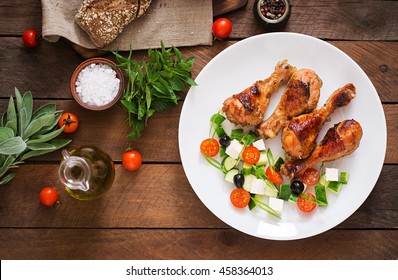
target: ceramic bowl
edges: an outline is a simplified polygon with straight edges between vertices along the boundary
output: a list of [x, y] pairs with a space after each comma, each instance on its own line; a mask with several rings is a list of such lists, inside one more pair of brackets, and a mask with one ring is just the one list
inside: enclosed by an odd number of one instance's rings
[[[109, 108], [116, 104], [121, 97], [123, 93], [124, 87], [124, 79], [122, 70], [112, 61], [108, 59], [102, 58], [96, 57], [98, 58], [93, 58], [86, 60], [79, 65], [74, 71], [71, 77], [70, 84], [70, 90], [73, 97], [76, 101], [79, 104], [83, 107], [90, 110], [96, 110], [94, 111], [104, 110]], [[78, 94], [76, 90], [76, 81], [81, 71], [85, 68], [93, 63], [98, 64], [108, 65], [112, 67], [112, 68], [116, 73], [118, 79], [120, 80], [119, 85], [119, 89], [117, 94], [113, 100], [108, 103], [104, 105], [99, 106], [88, 104], [83, 101]]]

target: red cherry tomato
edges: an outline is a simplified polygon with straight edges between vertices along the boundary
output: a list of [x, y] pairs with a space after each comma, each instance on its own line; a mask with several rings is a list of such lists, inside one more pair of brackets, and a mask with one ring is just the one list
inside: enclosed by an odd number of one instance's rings
[[274, 184], [278, 184], [282, 183], [283, 179], [283, 178], [280, 172], [273, 166], [268, 166], [266, 170], [266, 175], [270, 181], [271, 180]]
[[237, 188], [233, 190], [230, 195], [230, 199], [233, 205], [238, 208], [243, 208], [247, 206], [249, 204], [250, 200], [250, 193], [242, 188]]
[[79, 125], [79, 121], [78, 118], [75, 114], [71, 113], [65, 113], [61, 115], [61, 117], [58, 122], [58, 126], [61, 127], [64, 125], [65, 125], [63, 132], [68, 133], [72, 133], [76, 131]]
[[213, 157], [218, 154], [220, 148], [219, 145], [218, 141], [213, 138], [208, 138], [210, 139], [206, 139], [201, 142], [200, 149], [202, 153], [209, 157]]
[[30, 48], [34, 48], [35, 47], [39, 44], [40, 40], [40, 36], [36, 30], [30, 29], [28, 30], [27, 30], [23, 33], [22, 38], [25, 45]]
[[142, 157], [140, 153], [138, 151], [134, 150], [129, 150], [125, 152], [124, 151], [122, 158], [122, 165], [128, 170], [133, 171], [139, 169], [142, 163]]
[[52, 206], [58, 199], [58, 194], [57, 190], [51, 187], [44, 187], [41, 191], [39, 197], [41, 203], [46, 206]]
[[220, 18], [213, 22], [212, 29], [213, 33], [217, 38], [222, 39], [227, 38], [230, 34], [232, 30], [232, 24], [230, 20], [226, 18]]
[[255, 147], [251, 145], [251, 146], [246, 147], [242, 154], [242, 157], [243, 161], [249, 164], [255, 164], [259, 161], [260, 157], [260, 153], [258, 149]]
[[308, 168], [304, 173], [302, 176], [301, 181], [308, 186], [314, 186], [319, 182], [320, 174], [318, 170], [314, 168]]
[[314, 210], [316, 206], [316, 200], [314, 195], [310, 193], [306, 192], [300, 195], [297, 200], [297, 204], [299, 209], [304, 212], [310, 212]]

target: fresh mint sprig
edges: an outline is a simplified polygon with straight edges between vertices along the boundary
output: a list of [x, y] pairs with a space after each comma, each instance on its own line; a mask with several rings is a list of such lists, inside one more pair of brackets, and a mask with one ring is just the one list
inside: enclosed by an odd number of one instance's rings
[[132, 58], [132, 51], [131, 49], [127, 58], [117, 52], [113, 52], [118, 62], [118, 66], [123, 69], [128, 78], [128, 82], [121, 101], [128, 113], [128, 121], [131, 131], [128, 136], [131, 139], [139, 138], [147, 123], [147, 120], [156, 112], [164, 111], [176, 105], [181, 98], [176, 93], [187, 90], [191, 86], [196, 86], [195, 82], [191, 77], [191, 71], [194, 61], [193, 56], [185, 60], [181, 53], [176, 47], [166, 48], [161, 41], [161, 49], [148, 49], [148, 61], [138, 62]]

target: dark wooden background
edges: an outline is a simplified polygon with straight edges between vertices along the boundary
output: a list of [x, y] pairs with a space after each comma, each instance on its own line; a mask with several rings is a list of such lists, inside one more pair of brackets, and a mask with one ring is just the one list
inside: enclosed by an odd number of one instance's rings
[[[101, 147], [109, 153], [116, 163], [116, 179], [111, 191], [97, 201], [83, 202], [74, 200], [61, 190], [56, 176], [60, 156], [59, 152], [33, 159], [20, 167], [14, 180], [10, 183], [0, 187], [0, 259], [398, 259], [398, 36], [398, 1], [337, 1], [291, 0], [293, 7], [289, 23], [282, 31], [297, 32], [321, 38], [345, 52], [361, 66], [375, 86], [382, 102], [387, 121], [388, 141], [384, 167], [375, 188], [363, 205], [350, 217], [335, 228], [314, 237], [293, 241], [270, 241], [249, 236], [229, 227], [213, 215], [201, 202], [193, 191], [184, 174], [178, 148], [178, 122], [183, 101], [176, 107], [152, 117], [142, 138], [131, 144], [143, 154], [144, 163], [138, 172], [128, 172], [120, 165], [122, 153], [129, 144], [125, 113], [115, 107], [103, 113], [91, 112], [81, 108], [71, 97], [69, 90], [69, 79], [74, 69], [83, 59], [65, 40], [50, 44], [44, 40], [36, 49], [28, 49], [22, 44], [21, 36], [24, 30], [33, 28], [41, 31], [41, 2], [37, 0], [1, 0], [0, 5], [0, 112], [4, 112], [9, 97], [17, 86], [22, 92], [32, 90], [36, 106], [55, 100], [59, 109], [74, 112], [80, 117], [80, 129], [70, 137], [74, 145], [90, 143]], [[194, 78], [215, 55], [241, 39], [267, 31], [253, 19], [252, 6], [254, 1], [250, 0], [246, 6], [226, 14], [233, 22], [233, 32], [228, 40], [214, 42], [213, 46], [182, 47], [183, 56], [196, 56], [193, 72]], [[61, 204], [48, 208], [41, 205], [38, 199], [39, 190], [45, 186], [54, 186], [59, 189]], [[214, 1], [214, 7], [225, 7], [235, 1]], [[142, 57], [146, 51], [137, 51], [135, 57]]]

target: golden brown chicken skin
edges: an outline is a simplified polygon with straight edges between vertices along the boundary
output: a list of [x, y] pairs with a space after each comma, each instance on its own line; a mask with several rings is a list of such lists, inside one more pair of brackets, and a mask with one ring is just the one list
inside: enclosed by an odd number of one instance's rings
[[291, 119], [286, 127], [283, 129], [281, 139], [283, 148], [290, 157], [294, 159], [302, 159], [308, 157], [316, 145], [316, 140], [320, 131], [322, 128], [324, 123], [337, 108], [345, 106], [356, 96], [356, 90], [354, 85], [350, 83], [334, 91], [324, 105], [324, 106], [309, 113], [300, 115]]
[[263, 120], [264, 113], [269, 104], [270, 100], [271, 94], [277, 91], [282, 84], [287, 82], [296, 70], [296, 68], [290, 65], [286, 59], [277, 63], [275, 70], [268, 79], [257, 81], [252, 85], [241, 92], [230, 97], [224, 101], [222, 109], [228, 120], [236, 125], [247, 126], [254, 126], [260, 124]]
[[356, 120], [350, 119], [352, 120], [344, 120], [328, 130], [322, 141], [318, 144], [308, 158], [301, 160], [294, 160], [286, 163], [281, 166], [281, 174], [292, 178], [299, 178], [309, 168], [318, 163], [332, 161], [348, 155], [354, 152], [359, 146], [363, 133], [361, 125]]
[[285, 127], [290, 119], [301, 114], [313, 111], [316, 107], [319, 100], [320, 92], [323, 82], [313, 70], [307, 69], [300, 69], [294, 73], [289, 81], [280, 101], [272, 115], [261, 123], [256, 132], [265, 139], [266, 139], [275, 137], [283, 127]]

